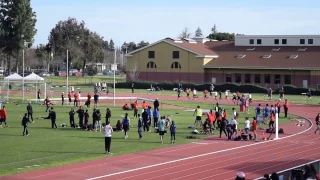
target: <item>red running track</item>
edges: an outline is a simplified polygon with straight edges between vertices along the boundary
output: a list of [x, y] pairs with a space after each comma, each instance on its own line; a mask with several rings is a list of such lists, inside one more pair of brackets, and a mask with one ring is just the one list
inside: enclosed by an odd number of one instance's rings
[[[306, 127], [297, 127], [292, 124], [282, 125], [285, 130], [286, 134], [280, 136], [282, 139], [275, 141], [270, 141], [258, 143], [228, 141], [213, 137], [198, 143], [194, 143], [176, 146], [133, 154], [119, 156], [115, 156], [103, 159], [59, 167], [42, 170], [0, 178], [5, 180], [40, 179], [44, 179], [48, 180], [59, 179], [73, 180], [78, 179], [115, 179], [119, 180], [126, 179], [234, 179], [237, 172], [241, 171], [245, 173], [247, 179], [252, 179], [263, 176], [263, 174], [278, 171], [312, 161], [320, 158], [320, 147], [316, 144], [320, 140], [320, 136], [314, 134], [315, 127], [313, 126], [310, 130], [297, 135], [293, 134], [306, 129]], [[318, 111], [317, 107], [307, 106], [291, 105], [289, 110], [290, 112], [313, 120]], [[172, 96], [157, 96], [161, 99], [172, 99]], [[150, 98], [151, 94], [142, 97]], [[265, 102], [260, 103], [265, 105]]]

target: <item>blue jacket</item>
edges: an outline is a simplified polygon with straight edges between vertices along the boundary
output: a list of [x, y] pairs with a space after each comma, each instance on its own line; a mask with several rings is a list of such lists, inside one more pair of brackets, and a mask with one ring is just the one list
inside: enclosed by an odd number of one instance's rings
[[143, 123], [142, 118], [139, 118], [138, 121], [138, 128], [142, 128], [143, 127]]
[[152, 110], [148, 108], [147, 111], [148, 116], [151, 117], [152, 115]]
[[176, 133], [176, 125], [175, 124], [171, 124], [170, 129], [171, 134], [172, 133]]
[[155, 110], [153, 112], [153, 117], [159, 117], [159, 111]]

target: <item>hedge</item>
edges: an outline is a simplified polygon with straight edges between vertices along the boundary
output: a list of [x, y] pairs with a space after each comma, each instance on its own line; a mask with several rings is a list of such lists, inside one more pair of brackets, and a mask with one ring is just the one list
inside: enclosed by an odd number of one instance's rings
[[[215, 87], [215, 91], [220, 91], [225, 92], [223, 91], [229, 90], [232, 92], [237, 92], [237, 91], [245, 93], [267, 93], [267, 89], [264, 87], [259, 86], [255, 85], [245, 85], [231, 84], [232, 83], [228, 84], [214, 85]], [[135, 82], [134, 85], [135, 89], [148, 89], [151, 87], [151, 83], [153, 87], [159, 87], [165, 90], [173, 90], [173, 89], [178, 87], [178, 83], [155, 83], [139, 82]], [[189, 88], [193, 89], [194, 88], [198, 90], [198, 91], [202, 91], [206, 89], [209, 90], [211, 84], [200, 84], [182, 83], [182, 87], [185, 88]], [[116, 84], [117, 89], [118, 88], [131, 89], [132, 83], [133, 82], [121, 82]], [[111, 88], [114, 84], [110, 84]]]
[[[307, 88], [300, 88], [293, 86], [285, 86], [283, 87], [284, 89], [284, 94], [293, 95], [301, 95], [303, 93], [307, 93], [309, 89]], [[313, 89], [311, 89], [311, 95], [314, 96], [318, 96], [320, 95], [320, 91]], [[280, 89], [278, 89], [273, 92], [278, 94]]]

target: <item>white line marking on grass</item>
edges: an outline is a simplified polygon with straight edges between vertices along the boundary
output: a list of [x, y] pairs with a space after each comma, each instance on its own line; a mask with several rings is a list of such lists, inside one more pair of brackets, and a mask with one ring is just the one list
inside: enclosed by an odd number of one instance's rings
[[307, 129], [301, 132], [278, 139], [279, 140], [274, 140], [264, 141], [252, 144], [250, 144], [233, 148], [226, 149], [218, 151], [202, 154], [194, 156], [186, 157], [188, 158], [183, 158], [175, 160], [165, 162], [151, 165], [133, 169], [122, 171], [116, 173], [108, 174], [91, 178], [85, 179], [88, 180], [94, 180], [109, 177], [122, 174], [126, 174], [125, 173], [137, 171], [150, 168], [173, 163], [187, 160], [210, 155], [219, 153], [223, 152], [227, 152], [229, 151], [247, 147], [255, 146], [255, 145], [267, 143], [280, 140], [289, 138], [306, 132], [310, 130], [312, 128], [313, 124], [310, 120], [308, 120], [310, 123], [310, 127]]

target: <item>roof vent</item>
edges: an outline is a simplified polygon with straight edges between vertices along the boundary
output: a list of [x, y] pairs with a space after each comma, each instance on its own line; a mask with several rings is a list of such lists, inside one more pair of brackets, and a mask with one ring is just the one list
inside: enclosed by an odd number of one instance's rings
[[251, 47], [253, 48], [248, 48], [247, 51], [254, 51], [255, 49], [255, 47]]
[[236, 58], [241, 59], [242, 59], [247, 55], [243, 54], [240, 54], [236, 56]]
[[228, 40], [222, 40], [222, 41], [226, 42], [224, 41], [230, 41]]
[[270, 51], [280, 51], [280, 48], [274, 48]]
[[270, 55], [265, 55], [261, 57], [264, 59], [268, 59], [272, 56]]
[[287, 58], [291, 59], [295, 59], [299, 56], [297, 55], [291, 55]]
[[204, 43], [208, 41], [210, 41], [210, 39], [202, 37], [196, 37], [192, 38], [192, 39], [199, 43]]
[[298, 51], [303, 52], [307, 50], [307, 48], [302, 48], [298, 49]]
[[180, 39], [174, 39], [174, 43], [182, 43], [184, 42]]
[[188, 41], [190, 43], [198, 43], [193, 39], [189, 38], [185, 38], [182, 40]]

